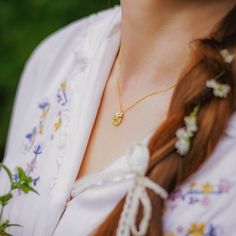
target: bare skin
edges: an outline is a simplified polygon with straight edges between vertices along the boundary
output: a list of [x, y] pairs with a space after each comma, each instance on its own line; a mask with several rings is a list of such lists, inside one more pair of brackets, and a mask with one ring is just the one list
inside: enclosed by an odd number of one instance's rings
[[[129, 106], [142, 97], [154, 91], [163, 89], [175, 83], [186, 64], [190, 53], [190, 48], [189, 43], [192, 39], [206, 37], [210, 32], [215, 23], [221, 19], [230, 9], [235, 4], [236, 0], [210, 0], [206, 1], [198, 0], [121, 0], [122, 13], [121, 40], [121, 48], [119, 56], [120, 60], [121, 75], [120, 80], [122, 95], [122, 100], [125, 108]], [[158, 127], [162, 122], [167, 111], [173, 93], [173, 89], [158, 95], [150, 96], [125, 113], [124, 120], [120, 126], [114, 127], [111, 122], [112, 115], [119, 110], [119, 106], [116, 85], [116, 80], [118, 76], [118, 63], [115, 61], [107, 82], [100, 104], [99, 110], [94, 124], [83, 160], [76, 179], [88, 174], [99, 172], [124, 154], [130, 144], [136, 140], [142, 140], [152, 130]]]

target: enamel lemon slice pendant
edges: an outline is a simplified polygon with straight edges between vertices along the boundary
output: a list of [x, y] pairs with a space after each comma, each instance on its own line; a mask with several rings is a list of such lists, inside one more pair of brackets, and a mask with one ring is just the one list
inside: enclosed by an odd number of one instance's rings
[[120, 112], [115, 113], [112, 118], [112, 124], [116, 126], [120, 125], [123, 119], [124, 113], [120, 111]]

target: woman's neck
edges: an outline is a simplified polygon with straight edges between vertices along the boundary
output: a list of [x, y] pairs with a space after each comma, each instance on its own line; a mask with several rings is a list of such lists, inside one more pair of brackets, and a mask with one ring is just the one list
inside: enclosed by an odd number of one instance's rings
[[190, 51], [188, 43], [195, 38], [200, 38], [208, 36], [214, 26], [230, 9], [234, 5], [234, 0], [141, 0], [121, 0], [122, 16], [122, 21], [121, 46], [119, 58], [120, 58], [121, 78], [120, 78], [122, 89], [131, 88], [135, 85], [142, 85], [144, 81], [150, 83], [150, 87], [157, 87], [161, 88], [174, 82], [188, 61], [188, 56]]

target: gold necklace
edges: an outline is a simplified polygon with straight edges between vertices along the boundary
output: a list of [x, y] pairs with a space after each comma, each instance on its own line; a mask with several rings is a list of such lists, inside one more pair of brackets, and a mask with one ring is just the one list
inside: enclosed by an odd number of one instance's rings
[[[120, 125], [123, 120], [124, 116], [124, 113], [133, 107], [146, 98], [155, 94], [159, 94], [169, 90], [170, 89], [174, 87], [177, 83], [177, 82], [166, 88], [146, 95], [139, 99], [135, 102], [125, 109], [124, 110], [122, 105], [121, 98], [121, 92], [119, 80], [120, 74], [120, 69], [119, 71], [119, 75], [117, 81], [117, 89], [119, 101], [119, 105], [120, 111], [116, 112], [112, 117], [112, 123], [115, 127], [116, 126]], [[120, 67], [120, 62], [119, 65]]]

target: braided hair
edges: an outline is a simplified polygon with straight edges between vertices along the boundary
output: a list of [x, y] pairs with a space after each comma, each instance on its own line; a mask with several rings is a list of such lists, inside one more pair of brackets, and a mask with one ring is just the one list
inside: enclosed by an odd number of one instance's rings
[[[233, 64], [227, 62], [222, 56], [221, 51], [225, 49], [233, 51], [236, 45], [236, 6], [234, 6], [215, 28], [208, 38], [193, 40], [192, 57], [189, 64], [182, 73], [172, 97], [168, 112], [167, 118], [163, 123], [155, 132], [149, 141], [148, 146], [150, 153], [150, 159], [148, 168], [145, 176], [157, 183], [170, 193], [175, 189], [177, 185], [182, 183], [200, 167], [210, 156], [224, 132], [228, 121], [230, 117], [235, 110], [235, 95], [236, 76], [233, 68]], [[196, 107], [199, 107], [198, 113], [196, 117], [198, 129], [191, 142], [191, 146], [188, 152], [183, 156], [176, 151], [176, 143], [178, 140], [176, 133], [180, 127], [185, 125], [184, 121], [186, 116], [190, 114]], [[149, 189], [147, 190], [152, 206], [152, 213], [149, 226], [148, 231], [145, 235], [152, 236], [163, 236], [162, 222], [162, 218], [164, 202], [162, 198]], [[125, 201], [125, 195], [105, 220], [96, 230], [93, 236], [115, 236], [119, 220]], [[214, 95], [212, 88], [206, 86], [207, 81], [212, 78], [217, 78], [217, 82], [229, 86], [230, 90], [224, 99]], [[136, 223], [139, 225], [143, 215], [143, 209], [140, 205], [137, 216]]]

